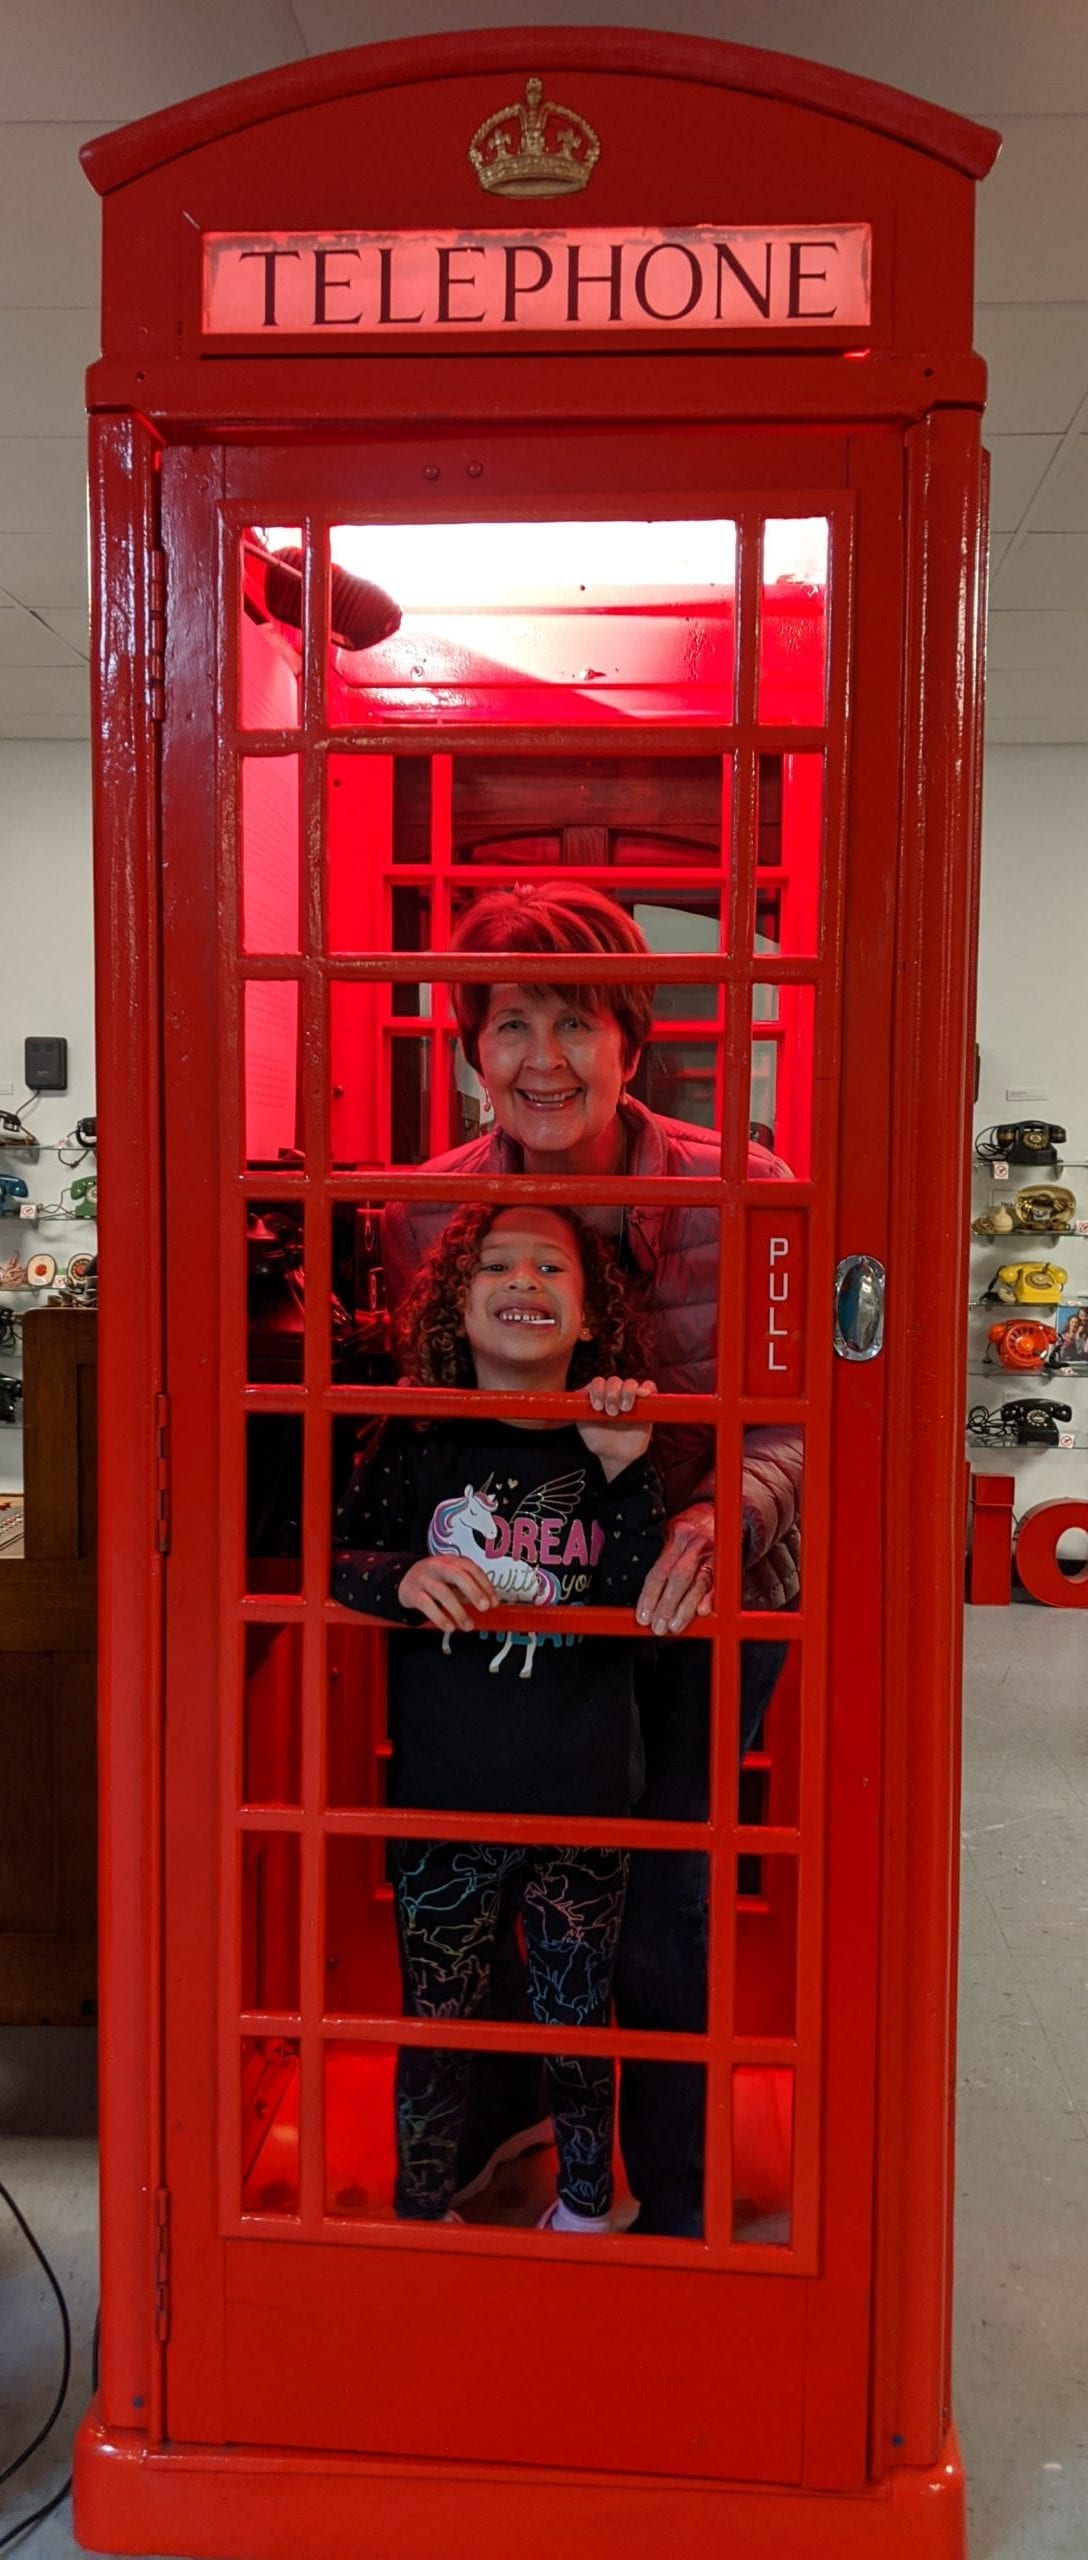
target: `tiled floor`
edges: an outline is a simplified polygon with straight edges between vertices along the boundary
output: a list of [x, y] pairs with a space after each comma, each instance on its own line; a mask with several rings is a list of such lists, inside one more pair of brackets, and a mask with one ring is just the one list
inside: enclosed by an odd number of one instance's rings
[[[1088, 1628], [1079, 1616], [1021, 1608], [968, 1614], [969, 1691], [966, 1739], [958, 2183], [959, 2191], [956, 2404], [971, 2484], [971, 2560], [1086, 2560], [1088, 2526]], [[80, 2032], [9, 2031], [0, 2038], [1, 2173], [47, 2246], [72, 2308], [76, 2353], [70, 2409], [87, 2399], [95, 2293], [94, 2168], [89, 2037]], [[20, 2236], [0, 2207], [0, 2464], [32, 2434], [52, 2399], [59, 2356], [55, 2305]], [[0, 2498], [0, 2531], [47, 2498], [65, 2477], [71, 2426], [67, 2421]], [[32, 2560], [73, 2560], [68, 2504], [14, 2547]]]

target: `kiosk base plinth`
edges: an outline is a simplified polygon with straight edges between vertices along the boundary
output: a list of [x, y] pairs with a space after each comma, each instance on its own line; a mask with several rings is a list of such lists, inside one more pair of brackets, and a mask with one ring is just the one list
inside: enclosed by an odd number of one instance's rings
[[963, 2473], [955, 2432], [946, 2437], [941, 2460], [931, 2470], [904, 2469], [857, 2495], [647, 2477], [590, 2475], [246, 2448], [183, 2447], [151, 2451], [138, 2433], [107, 2432], [92, 2409], [79, 2432], [75, 2463], [75, 2526], [79, 2543], [93, 2551], [182, 2555], [184, 2560], [348, 2560], [507, 2560], [553, 2560], [557, 2547], [590, 2549], [601, 2560], [625, 2560], [632, 2549], [650, 2551], [658, 2560], [794, 2560], [967, 2560]]

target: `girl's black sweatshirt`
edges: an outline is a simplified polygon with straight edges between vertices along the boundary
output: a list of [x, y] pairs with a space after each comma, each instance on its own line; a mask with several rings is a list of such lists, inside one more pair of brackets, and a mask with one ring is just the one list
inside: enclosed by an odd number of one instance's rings
[[[394, 1419], [359, 1460], [334, 1518], [334, 1598], [400, 1628], [389, 1646], [390, 1733], [393, 1746], [390, 1800], [399, 1805], [494, 1812], [620, 1815], [630, 1810], [642, 1787], [641, 1745], [633, 1693], [633, 1641], [547, 1633], [547, 1607], [562, 1604], [632, 1606], [663, 1541], [665, 1508], [656, 1469], [646, 1457], [609, 1481], [575, 1428], [523, 1429], [482, 1418], [423, 1430]], [[492, 1629], [445, 1639], [398, 1599], [398, 1585], [411, 1564], [428, 1554], [470, 1557], [481, 1565], [505, 1605], [541, 1608], [540, 1634], [510, 1638]]]

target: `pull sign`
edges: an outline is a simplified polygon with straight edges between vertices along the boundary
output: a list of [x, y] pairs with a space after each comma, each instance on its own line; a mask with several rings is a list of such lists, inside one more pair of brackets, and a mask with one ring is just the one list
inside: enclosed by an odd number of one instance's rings
[[746, 1394], [755, 1397], [793, 1397], [802, 1392], [804, 1376], [804, 1325], [807, 1222], [804, 1210], [767, 1211], [760, 1208], [748, 1213]]

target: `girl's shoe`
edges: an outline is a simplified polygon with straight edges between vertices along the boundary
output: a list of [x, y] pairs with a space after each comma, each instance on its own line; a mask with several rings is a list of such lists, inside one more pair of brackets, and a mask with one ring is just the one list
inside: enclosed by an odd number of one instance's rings
[[557, 2197], [546, 2209], [536, 2227], [541, 2230], [552, 2230], [562, 2234], [591, 2235], [597, 2236], [611, 2232], [623, 2224], [617, 2225], [611, 2211], [603, 2216], [588, 2216], [574, 2213]]

